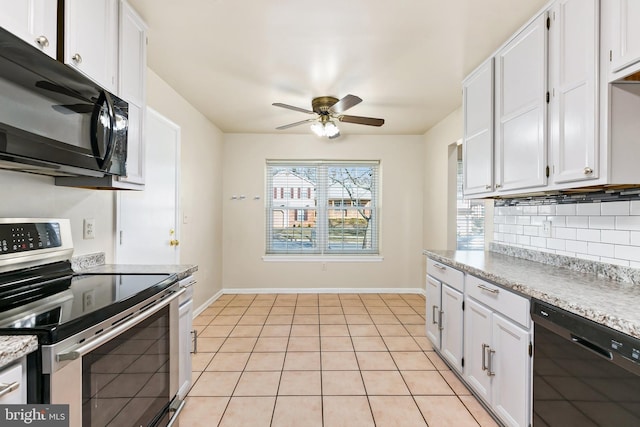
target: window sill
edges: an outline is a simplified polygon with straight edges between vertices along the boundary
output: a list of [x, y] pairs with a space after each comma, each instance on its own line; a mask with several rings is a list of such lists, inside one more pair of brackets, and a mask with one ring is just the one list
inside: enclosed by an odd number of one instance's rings
[[361, 255], [357, 256], [353, 255], [335, 255], [333, 256], [321, 255], [266, 255], [261, 258], [266, 262], [382, 262], [385, 258], [380, 255]]

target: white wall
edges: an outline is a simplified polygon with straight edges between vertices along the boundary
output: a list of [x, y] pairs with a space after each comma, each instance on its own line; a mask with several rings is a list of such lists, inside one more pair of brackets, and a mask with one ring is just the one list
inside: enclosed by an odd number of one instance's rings
[[222, 196], [223, 133], [156, 74], [152, 70], [148, 70], [147, 91], [148, 105], [181, 127], [181, 180], [180, 184], [181, 218], [187, 217], [187, 222], [181, 224], [180, 248], [180, 263], [185, 264], [197, 264], [199, 269], [196, 275], [199, 284], [195, 286], [194, 305], [197, 309], [221, 289], [222, 265], [222, 208], [220, 203]]
[[[224, 211], [223, 276], [223, 288], [411, 288], [422, 287], [421, 266], [422, 262], [423, 140], [422, 136], [374, 136], [350, 135], [346, 134], [336, 141], [321, 140], [310, 134], [299, 135], [285, 134], [226, 134], [224, 146], [224, 188], [222, 202]], [[347, 160], [360, 159], [381, 161], [381, 252], [385, 259], [381, 262], [358, 263], [344, 262], [327, 263], [324, 271], [320, 262], [265, 262], [262, 258], [265, 252], [265, 163], [266, 159], [334, 159]], [[246, 195], [246, 200], [231, 200], [232, 195]]]
[[458, 108], [427, 132], [424, 136], [424, 192], [423, 215], [423, 244], [425, 249], [456, 249], [456, 170], [457, 155], [455, 143], [462, 137], [462, 108]]
[[[43, 218], [69, 218], [71, 222], [73, 243], [75, 248], [74, 256], [83, 255], [99, 252], [105, 252], [106, 262], [113, 262], [114, 228], [114, 192], [107, 190], [96, 190], [62, 187], [54, 186], [54, 178], [23, 173], [0, 170], [0, 217], [7, 218], [22, 218], [26, 217]], [[91, 240], [83, 240], [83, 218], [95, 218], [96, 230], [96, 238]]]

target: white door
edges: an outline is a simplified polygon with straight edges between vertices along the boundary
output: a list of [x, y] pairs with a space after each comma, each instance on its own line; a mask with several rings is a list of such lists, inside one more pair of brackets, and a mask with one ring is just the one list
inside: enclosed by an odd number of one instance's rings
[[550, 143], [553, 160], [553, 182], [558, 183], [594, 179], [598, 178], [598, 166], [595, 155], [598, 151], [597, 128], [598, 107], [597, 102], [598, 87], [597, 83], [599, 27], [598, 12], [599, 1], [593, 0], [560, 0], [554, 5], [550, 31], [550, 87], [551, 101], [549, 107]]
[[426, 289], [426, 335], [432, 343], [434, 347], [440, 349], [440, 331], [439, 316], [441, 296], [441, 283], [430, 276], [427, 276]]
[[491, 326], [492, 312], [482, 305], [467, 297], [465, 305], [464, 326], [464, 349], [465, 359], [464, 376], [468, 383], [487, 403], [491, 403], [491, 377], [487, 375], [487, 360], [488, 350], [485, 346], [491, 346]]
[[495, 139], [496, 163], [496, 191], [503, 191], [546, 186], [546, 169], [547, 165], [546, 140], [547, 43], [546, 12], [531, 23], [501, 50], [496, 55], [495, 63], [496, 85], [495, 111], [496, 129]]
[[179, 208], [178, 201], [180, 150], [180, 127], [150, 108], [147, 108], [146, 137], [146, 182], [144, 191], [120, 191], [118, 196], [118, 231], [116, 245], [116, 262], [120, 264], [179, 264], [179, 227], [178, 216]]
[[441, 351], [444, 356], [458, 372], [462, 372], [463, 342], [463, 312], [462, 307], [463, 297], [462, 293], [444, 284], [443, 283], [441, 296], [442, 314], [442, 322]]
[[491, 58], [463, 82], [463, 113], [464, 117], [463, 142], [463, 163], [464, 171], [463, 190], [465, 195], [493, 192], [493, 164], [494, 122], [493, 107], [494, 79], [493, 58]]
[[525, 427], [529, 425], [530, 380], [531, 376], [530, 367], [529, 345], [531, 341], [530, 335], [528, 331], [497, 314], [493, 314], [493, 348], [495, 352], [491, 359], [491, 368], [495, 373], [493, 380], [493, 393], [492, 400], [494, 409], [507, 425]]

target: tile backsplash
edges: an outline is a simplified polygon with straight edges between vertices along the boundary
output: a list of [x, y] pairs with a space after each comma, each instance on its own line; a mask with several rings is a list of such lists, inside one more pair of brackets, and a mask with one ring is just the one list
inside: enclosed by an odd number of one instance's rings
[[[640, 268], [640, 199], [620, 201], [562, 204], [499, 206], [494, 208], [494, 242], [527, 249], [636, 268]], [[551, 222], [550, 234], [545, 232], [544, 225], [545, 221]]]

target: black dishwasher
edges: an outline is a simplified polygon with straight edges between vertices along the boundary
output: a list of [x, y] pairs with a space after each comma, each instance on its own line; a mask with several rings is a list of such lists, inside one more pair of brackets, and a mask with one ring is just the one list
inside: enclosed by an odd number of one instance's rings
[[534, 324], [533, 393], [533, 427], [589, 427], [593, 426], [610, 427], [640, 427], [640, 340], [538, 300], [532, 299], [531, 313]]

